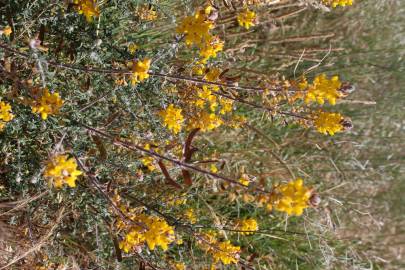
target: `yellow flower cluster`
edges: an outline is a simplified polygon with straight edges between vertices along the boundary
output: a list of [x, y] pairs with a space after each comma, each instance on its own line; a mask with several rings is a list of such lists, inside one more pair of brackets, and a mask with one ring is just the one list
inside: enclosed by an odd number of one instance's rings
[[59, 93], [55, 92], [56, 93], [50, 93], [48, 89], [44, 89], [41, 95], [37, 100], [33, 101], [32, 108], [32, 112], [35, 113], [41, 114], [41, 119], [46, 120], [49, 115], [57, 114], [62, 106], [64, 101], [60, 98]]
[[215, 58], [218, 52], [222, 51], [224, 43], [216, 36], [213, 36], [209, 31], [215, 27], [214, 22], [209, 16], [214, 12], [215, 12], [213, 6], [208, 6], [204, 9], [200, 9], [195, 12], [192, 16], [188, 16], [183, 19], [180, 23], [176, 29], [177, 33], [185, 35], [185, 41], [188, 46], [195, 45], [200, 49], [201, 62], [205, 62], [211, 57]]
[[166, 109], [159, 112], [159, 114], [163, 120], [165, 126], [175, 134], [179, 133], [181, 131], [182, 125], [184, 121], [184, 118], [182, 114], [182, 109], [176, 107], [172, 104], [170, 104]]
[[322, 0], [324, 4], [331, 6], [334, 8], [338, 6], [351, 6], [353, 4], [353, 0]]
[[314, 121], [314, 125], [318, 131], [318, 132], [322, 133], [326, 135], [328, 134], [332, 136], [336, 133], [341, 131], [344, 130], [343, 121], [344, 119], [341, 114], [337, 113], [332, 113], [319, 111], [315, 117]]
[[223, 264], [227, 265], [233, 263], [237, 263], [239, 259], [239, 256], [240, 248], [241, 247], [232, 245], [229, 240], [221, 242], [217, 243], [217, 248], [214, 250], [212, 250], [212, 255], [215, 263], [219, 262], [220, 260]]
[[7, 122], [11, 121], [14, 117], [14, 116], [12, 113], [11, 105], [5, 102], [1, 101], [0, 104], [0, 130], [1, 132], [4, 128]]
[[[302, 215], [304, 209], [309, 206], [309, 200], [311, 196], [311, 192], [308, 188], [303, 185], [303, 180], [299, 178], [294, 181], [292, 181], [286, 184], [282, 184], [276, 187], [271, 196], [270, 202], [274, 208], [278, 211], [284, 212], [290, 215], [294, 215], [298, 216]], [[269, 209], [273, 208], [268, 206], [268, 210]]]
[[[208, 106], [208, 107], [211, 112], [215, 112], [220, 104], [220, 108], [219, 113], [223, 115], [227, 113], [232, 111], [234, 102], [232, 100], [220, 97], [213, 94], [219, 90], [219, 86], [215, 85], [208, 84], [204, 84], [201, 89], [199, 86], [194, 88], [196, 92], [196, 98], [193, 103], [199, 108], [204, 108], [204, 106]], [[207, 69], [208, 72], [205, 74], [204, 79], [209, 82], [217, 82], [222, 71], [218, 68], [215, 67]]]
[[75, 187], [76, 185], [75, 181], [76, 181], [78, 176], [83, 173], [77, 169], [77, 164], [74, 158], [70, 158], [66, 155], [57, 155], [48, 161], [44, 173], [44, 177], [48, 179], [55, 188], [60, 188], [63, 184], [67, 184], [70, 187]]
[[199, 242], [200, 245], [203, 250], [212, 255], [215, 263], [221, 262], [226, 265], [233, 263], [237, 263], [239, 260], [240, 247], [232, 245], [229, 240], [225, 241], [221, 241], [217, 240], [215, 232], [208, 232], [201, 235]]
[[164, 251], [168, 249], [168, 245], [175, 240], [174, 229], [171, 225], [170, 227], [165, 220], [159, 217], [142, 214], [138, 214], [131, 217], [132, 220], [145, 225], [145, 227], [138, 225], [133, 226], [122, 241], [120, 242], [119, 246], [124, 252], [129, 253], [133, 248], [137, 248], [146, 243], [151, 251], [157, 247], [161, 247]]
[[250, 27], [255, 25], [256, 15], [256, 13], [246, 8], [241, 12], [238, 14], [237, 19], [239, 25], [247, 29], [251, 28]]
[[93, 20], [93, 17], [99, 17], [100, 13], [98, 5], [96, 0], [74, 0], [73, 2], [79, 14], [83, 14], [86, 18], [87, 21], [90, 22]]
[[[324, 73], [320, 75], [316, 76], [312, 84], [308, 86], [307, 93], [305, 97], [305, 102], [308, 104], [315, 101], [320, 104], [323, 105], [326, 99], [331, 105], [335, 105], [337, 99], [343, 96], [339, 91], [339, 90], [342, 85], [340, 81], [338, 76], [334, 76], [329, 80]], [[305, 88], [305, 82], [299, 85], [300, 88]]]
[[248, 218], [250, 219], [245, 219], [238, 222], [237, 225], [237, 229], [241, 231], [240, 233], [243, 235], [249, 235], [255, 233], [253, 232], [258, 230], [258, 224], [256, 220], [252, 218]]
[[132, 65], [131, 83], [133, 86], [137, 84], [139, 82], [141, 82], [148, 78], [149, 78], [149, 76], [148, 72], [150, 68], [151, 60], [147, 58], [142, 61], [135, 61]]
[[157, 168], [156, 167], [154, 164], [154, 158], [149, 156], [141, 158], [141, 160], [140, 160], [142, 164], [148, 168], [148, 170], [152, 172], [153, 171]]
[[190, 120], [188, 126], [189, 129], [199, 128], [202, 132], [206, 132], [214, 129], [217, 128], [223, 124], [223, 120], [218, 116], [214, 113], [210, 113], [203, 111], [198, 111]]

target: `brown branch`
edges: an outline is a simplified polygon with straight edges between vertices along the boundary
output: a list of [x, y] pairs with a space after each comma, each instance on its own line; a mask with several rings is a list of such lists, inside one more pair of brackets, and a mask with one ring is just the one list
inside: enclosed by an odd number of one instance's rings
[[[183, 149], [183, 161], [187, 163], [189, 163], [191, 160], [192, 154], [196, 152], [197, 151], [196, 148], [191, 147], [191, 145], [192, 141], [197, 133], [200, 129], [198, 128], [194, 129], [189, 133], [189, 134], [185, 142]], [[192, 180], [190, 172], [188, 170], [182, 169], [182, 174], [186, 185], [191, 186], [192, 184]]]
[[[150, 71], [149, 70], [148, 74], [153, 77], [158, 77], [178, 80], [181, 81], [186, 81], [191, 83], [200, 84], [213, 85], [225, 87], [232, 89], [238, 90], [253, 91], [262, 92], [266, 90], [277, 91], [284, 91], [286, 90], [277, 87], [268, 89], [248, 86], [241, 86], [234, 84], [229, 84], [209, 81], [201, 79], [188, 77], [179, 75], [166, 74]], [[88, 67], [73, 65], [64, 63], [60, 63], [52, 60], [47, 60], [47, 64], [51, 66], [57, 67], [69, 70], [86, 72], [90, 73], [111, 74], [115, 74], [130, 75], [132, 74], [131, 70], [117, 69], [107, 69]], [[23, 53], [11, 48], [4, 44], [0, 43], [0, 47], [7, 51], [26, 59], [30, 58], [30, 54]], [[287, 90], [290, 92], [295, 92], [295, 90]]]
[[159, 159], [158, 164], [163, 174], [164, 175], [167, 182], [169, 184], [173, 186], [178, 189], [181, 189], [182, 187], [172, 179], [167, 169], [162, 160], [160, 160]]
[[[150, 150], [148, 150], [138, 145], [132, 144], [124, 141], [119, 138], [113, 136], [102, 131], [79, 122], [73, 121], [84, 128], [97, 134], [103, 137], [111, 140], [114, 145], [122, 147], [132, 151], [138, 151], [158, 159], [169, 161], [170, 163], [175, 164], [183, 168], [188, 169], [225, 181], [247, 189], [248, 187], [242, 184], [238, 181], [228, 177], [211, 172], [175, 159], [165, 156]], [[256, 188], [256, 190], [265, 193], [270, 193], [262, 189]]]

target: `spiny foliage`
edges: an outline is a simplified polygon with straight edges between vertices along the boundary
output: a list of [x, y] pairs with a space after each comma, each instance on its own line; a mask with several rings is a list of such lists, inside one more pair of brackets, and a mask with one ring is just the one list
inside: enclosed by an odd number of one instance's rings
[[[271, 267], [270, 253], [277, 257], [278, 245], [255, 250], [264, 234], [283, 241], [296, 241], [294, 232], [280, 231], [280, 225], [289, 222], [300, 224], [303, 213], [310, 214], [319, 203], [319, 195], [310, 185], [311, 179], [296, 178], [293, 172], [288, 178], [256, 177], [254, 160], [247, 161], [253, 166], [250, 171], [230, 169], [241, 160], [225, 156], [215, 146], [216, 132], [225, 131], [232, 134], [252, 127], [250, 116], [258, 113], [278, 127], [309, 128], [329, 136], [351, 129], [351, 121], [340, 114], [324, 111], [325, 99], [331, 106], [351, 93], [351, 86], [334, 75], [329, 80], [325, 73], [316, 75], [310, 85], [307, 81], [308, 71], [297, 78], [278, 73], [261, 75], [244, 71], [237, 58], [250, 55], [243, 46], [260, 46], [260, 41], [247, 37], [249, 45], [237, 37], [269, 26], [265, 21], [265, 11], [274, 9], [279, 16], [292, 16], [283, 12], [284, 6], [270, 1], [232, 2], [232, 8], [225, 2], [198, 4], [192, 11], [178, 2], [138, 3], [131, 1], [111, 1], [75, 0], [50, 4], [46, 1], [39, 1], [32, 4], [9, 2], [6, 10], [13, 10], [2, 23], [1, 60], [2, 81], [0, 111], [1, 145], [7, 192], [12, 196], [46, 190], [46, 205], [38, 203], [35, 222], [38, 227], [48, 227], [54, 219], [61, 231], [52, 239], [54, 248], [38, 251], [42, 259], [31, 258], [38, 269], [70, 264], [72, 259], [83, 269], [113, 266], [116, 260], [129, 269], [135, 265], [158, 269], [213, 269], [224, 266], [238, 268]], [[315, 5], [343, 6], [350, 3], [321, 1]], [[55, 220], [55, 209], [62, 209], [66, 212]], [[308, 4], [308, 12], [320, 12]]]

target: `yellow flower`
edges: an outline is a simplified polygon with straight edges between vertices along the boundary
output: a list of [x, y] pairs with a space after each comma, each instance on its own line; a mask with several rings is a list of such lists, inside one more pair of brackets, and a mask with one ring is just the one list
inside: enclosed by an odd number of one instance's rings
[[152, 216], [144, 220], [144, 222], [148, 228], [148, 229], [144, 234], [145, 239], [149, 249], [154, 250], [156, 246], [160, 246], [164, 250], [168, 250], [168, 245], [175, 240], [174, 230], [173, 227], [168, 225], [166, 221], [158, 217]]
[[244, 174], [240, 177], [239, 182], [240, 183], [245, 186], [248, 186], [250, 182], [249, 177], [245, 174]]
[[204, 73], [205, 68], [203, 64], [199, 63], [195, 63], [197, 64], [193, 66], [192, 69], [194, 75], [203, 75]]
[[14, 118], [14, 114], [13, 116], [12, 111], [11, 105], [5, 102], [1, 101], [0, 102], [0, 131], [4, 129], [6, 123], [10, 121]]
[[[274, 207], [277, 211], [281, 211], [286, 213], [289, 215], [294, 215], [298, 216], [302, 215], [304, 209], [309, 206], [309, 200], [311, 195], [311, 191], [303, 185], [303, 180], [299, 178], [294, 181], [292, 181], [286, 184], [282, 184], [276, 187], [272, 196], [269, 202], [274, 205]], [[270, 211], [272, 207], [268, 207]]]
[[93, 20], [93, 17], [99, 17], [100, 13], [98, 5], [96, 0], [74, 0], [74, 3], [79, 14], [83, 14], [86, 18], [87, 21], [90, 22]]
[[141, 229], [133, 229], [125, 236], [124, 240], [119, 243], [119, 248], [123, 250], [124, 252], [129, 253], [133, 248], [144, 244], [145, 238], [143, 233], [141, 233]]
[[213, 68], [209, 68], [208, 72], [205, 74], [204, 78], [205, 80], [210, 82], [214, 82], [218, 80], [221, 73], [221, 71], [220, 69], [216, 67], [211, 67]]
[[218, 171], [218, 169], [216, 165], [215, 164], [211, 164], [210, 167], [210, 171], [213, 173], [217, 173]]
[[182, 114], [182, 109], [178, 108], [177, 108], [172, 104], [170, 104], [166, 109], [159, 112], [159, 113], [163, 120], [165, 126], [175, 134], [179, 133], [181, 130], [182, 123], [184, 122], [184, 118]]
[[201, 131], [204, 132], [212, 130], [222, 125], [223, 124], [223, 120], [213, 113], [208, 113], [204, 111], [196, 113], [196, 114], [190, 121], [188, 125], [188, 129], [200, 128]]
[[214, 23], [208, 19], [206, 10], [202, 9], [198, 9], [194, 14], [195, 15], [185, 17], [176, 28], [176, 32], [180, 34], [185, 34], [185, 40], [187, 45], [193, 45], [191, 44], [199, 45], [203, 44], [205, 40], [210, 40], [212, 36], [209, 31], [214, 28]]
[[305, 101], [307, 104], [315, 101], [322, 105], [325, 101], [325, 98], [331, 105], [335, 105], [337, 99], [342, 96], [339, 90], [342, 84], [340, 81], [338, 76], [334, 76], [329, 80], [324, 73], [320, 75], [316, 76], [312, 84], [309, 85], [305, 99]]
[[341, 131], [344, 130], [343, 122], [344, 118], [338, 113], [332, 113], [319, 111], [314, 120], [314, 125], [318, 131], [318, 132], [322, 133], [326, 135], [328, 134], [332, 136], [336, 133]]
[[304, 90], [307, 89], [308, 85], [308, 81], [307, 80], [303, 75], [298, 83], [298, 87], [300, 90]]
[[135, 53], [138, 48], [138, 46], [136, 44], [132, 43], [131, 42], [128, 46], [128, 49], [131, 54], [135, 54]]
[[74, 158], [70, 158], [66, 155], [58, 155], [49, 160], [45, 168], [44, 177], [48, 179], [55, 188], [60, 188], [63, 184], [67, 184], [70, 187], [75, 187], [76, 185], [75, 181], [76, 181], [78, 176], [82, 174], [81, 170], [77, 170], [77, 164]]
[[176, 270], [185, 270], [186, 268], [185, 264], [180, 262], [178, 262], [174, 264]]
[[233, 263], [237, 263], [239, 259], [239, 257], [240, 247], [232, 245], [229, 240], [227, 241], [217, 243], [216, 248], [211, 250], [214, 261], [216, 263], [220, 261], [224, 264], [227, 265]]
[[154, 161], [154, 158], [152, 157], [145, 157], [141, 158], [141, 163], [148, 168], [149, 171], [154, 171], [156, 168], [154, 164], [153, 165]]
[[62, 106], [64, 101], [60, 98], [59, 93], [55, 92], [54, 93], [50, 93], [48, 89], [44, 89], [41, 95], [37, 100], [33, 101], [32, 108], [32, 112], [35, 113], [41, 114], [41, 119], [46, 120], [49, 115], [57, 114]]
[[212, 231], [207, 232], [202, 234], [199, 238], [198, 242], [201, 248], [208, 253], [212, 255], [214, 259], [214, 263], [218, 263], [220, 261], [226, 265], [232, 263], [237, 263], [239, 259], [240, 247], [234, 246], [228, 241], [220, 242], [216, 237], [216, 232]]
[[2, 34], [8, 37], [10, 36], [12, 32], [13, 32], [11, 27], [9, 26], [4, 27], [6, 28], [2, 28], [4, 29], [0, 31], [0, 34]]
[[156, 247], [160, 247], [164, 250], [168, 250], [168, 245], [175, 240], [174, 230], [172, 226], [169, 226], [165, 220], [161, 218], [153, 216], [149, 216], [141, 213], [131, 216], [131, 220], [144, 225], [144, 226], [139, 225], [135, 225], [131, 227], [130, 231], [125, 235], [124, 239], [120, 242], [119, 246], [124, 252], [129, 253], [134, 247], [138, 247], [147, 244], [150, 250], [154, 250]]
[[220, 102], [221, 107], [220, 114], [224, 115], [225, 114], [232, 111], [233, 107], [234, 101], [229, 99], [224, 98], [220, 98], [219, 102]]
[[258, 230], [258, 225], [256, 220], [252, 218], [248, 219], [246, 219], [242, 220], [237, 223], [237, 229], [241, 231], [240, 233], [243, 235], [249, 235], [255, 233], [253, 232]]
[[149, 76], [148, 72], [150, 67], [151, 61], [151, 60], [147, 58], [142, 61], [135, 61], [132, 66], [131, 84], [133, 85], [133, 86], [139, 82], [141, 82], [148, 78], [149, 78]]
[[256, 16], [255, 12], [254, 12], [247, 9], [244, 10], [238, 14], [237, 19], [239, 25], [247, 29], [251, 28], [250, 27], [255, 25]]
[[223, 50], [224, 44], [218, 37], [214, 36], [212, 38], [208, 39], [200, 46], [200, 50], [201, 62], [204, 63], [210, 58], [215, 58], [217, 57], [217, 53]]
[[346, 5], [351, 6], [353, 4], [353, 0], [322, 0], [324, 4], [331, 6], [334, 8], [338, 6], [348, 6]]
[[185, 17], [179, 24], [176, 29], [177, 33], [185, 35], [185, 41], [188, 46], [195, 45], [199, 48], [200, 52], [201, 59], [201, 63], [205, 63], [208, 59], [212, 57], [216, 57], [217, 53], [223, 50], [224, 43], [217, 37], [212, 35], [209, 31], [214, 28], [214, 23], [209, 17], [212, 11], [213, 11], [213, 7], [209, 6], [204, 9], [200, 9], [195, 12], [194, 15]]

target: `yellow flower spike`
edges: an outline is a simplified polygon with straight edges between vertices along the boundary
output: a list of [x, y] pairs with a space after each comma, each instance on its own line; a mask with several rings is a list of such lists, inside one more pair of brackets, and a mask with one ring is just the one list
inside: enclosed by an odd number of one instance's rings
[[59, 111], [63, 104], [63, 100], [60, 97], [58, 92], [50, 93], [48, 89], [44, 89], [41, 95], [38, 99], [33, 101], [31, 108], [32, 108], [32, 112], [35, 113], [40, 114], [42, 119], [46, 120], [49, 115], [53, 115], [59, 113]]
[[9, 37], [11, 34], [13, 32], [11, 27], [9, 26], [4, 27], [6, 28], [2, 28], [4, 29], [0, 31], [0, 34], [2, 34], [7, 37]]
[[75, 187], [76, 183], [77, 177], [83, 173], [77, 169], [77, 164], [75, 158], [70, 158], [66, 155], [57, 155], [47, 162], [44, 173], [44, 177], [48, 179], [55, 188], [60, 188], [65, 184], [71, 187]]
[[255, 25], [256, 15], [256, 13], [246, 8], [241, 12], [238, 14], [237, 19], [239, 25], [247, 29], [251, 28], [250, 27]]
[[321, 134], [329, 135], [333, 136], [335, 133], [343, 131], [344, 129], [343, 123], [344, 119], [342, 115], [338, 113], [332, 113], [319, 111], [315, 116], [314, 123], [314, 125], [318, 132], [323, 133]]
[[166, 109], [159, 112], [160, 115], [163, 120], [165, 126], [175, 134], [179, 133], [181, 130], [182, 125], [184, 121], [184, 118], [182, 114], [182, 109], [178, 108], [177, 108], [172, 104], [170, 104]]
[[5, 102], [1, 101], [0, 102], [0, 131], [3, 130], [7, 122], [10, 122], [14, 117], [13, 113], [12, 115], [12, 110], [11, 105]]
[[98, 5], [96, 0], [74, 0], [73, 2], [75, 5], [76, 9], [79, 14], [83, 14], [86, 18], [87, 22], [91, 22], [93, 21], [93, 17], [99, 17], [100, 13]]
[[133, 65], [132, 63], [132, 68], [131, 83], [134, 87], [138, 82], [141, 82], [148, 78], [149, 78], [149, 76], [148, 72], [150, 68], [151, 60], [147, 58], [142, 61], [134, 61]]

